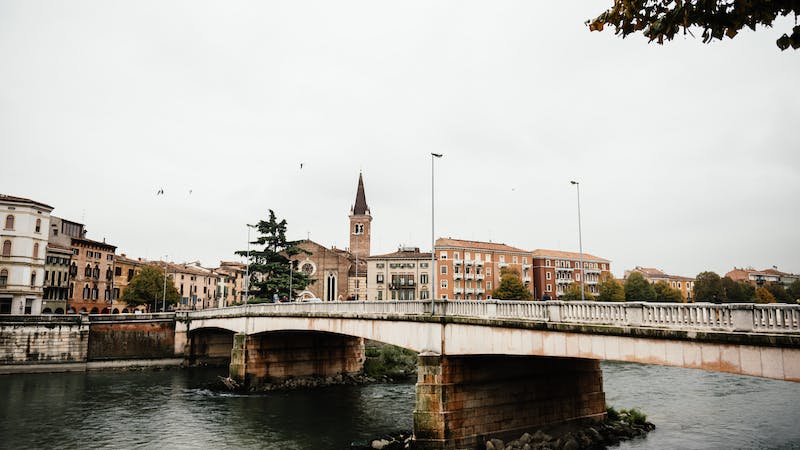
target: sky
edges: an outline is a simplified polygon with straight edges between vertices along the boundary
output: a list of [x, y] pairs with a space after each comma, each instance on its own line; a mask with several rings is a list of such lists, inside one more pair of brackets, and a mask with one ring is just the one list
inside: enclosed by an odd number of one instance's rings
[[635, 266], [658, 267], [671, 274], [691, 276], [708, 269], [723, 274], [734, 267], [772, 268], [800, 274], [800, 88], [800, 51], [779, 51], [774, 41], [794, 25], [794, 18], [777, 20], [773, 29], [744, 30], [734, 39], [707, 45], [687, 34], [661, 47], [635, 35], [622, 40], [612, 30], [590, 33], [584, 23], [610, 6], [612, 1], [352, 1], [61, 1], [0, 0], [0, 193], [34, 199], [54, 206], [54, 215], [87, 224], [88, 238], [110, 242], [130, 257], [192, 261], [214, 268], [220, 260], [240, 260], [232, 252], [247, 248], [247, 224], [267, 217], [269, 208], [288, 221], [288, 237], [344, 248], [348, 246], [348, 216], [361, 172], [372, 214], [372, 254], [389, 253], [401, 245], [431, 248], [431, 151], [445, 155], [435, 162], [435, 236], [506, 243], [524, 249], [579, 250], [577, 191], [569, 180], [579, 180], [583, 252], [610, 259], [616, 276]]

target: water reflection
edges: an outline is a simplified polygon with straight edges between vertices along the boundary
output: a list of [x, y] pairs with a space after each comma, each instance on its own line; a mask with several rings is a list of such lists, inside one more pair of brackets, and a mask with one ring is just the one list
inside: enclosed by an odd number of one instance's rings
[[[0, 377], [0, 448], [175, 448], [226, 448], [345, 449], [354, 440], [364, 440], [396, 430], [411, 428], [415, 388], [411, 383], [395, 385], [347, 386], [247, 395], [217, 392], [207, 387], [216, 379], [219, 369], [15, 375]], [[800, 384], [694, 370], [633, 364], [603, 363], [604, 379], [608, 402], [618, 408], [640, 407], [659, 428], [645, 439], [622, 444], [622, 449], [657, 449], [800, 448], [800, 427], [796, 426], [800, 410]]]

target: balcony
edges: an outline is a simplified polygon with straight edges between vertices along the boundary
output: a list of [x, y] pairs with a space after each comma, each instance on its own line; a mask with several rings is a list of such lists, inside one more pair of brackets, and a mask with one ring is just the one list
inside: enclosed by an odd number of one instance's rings
[[524, 282], [531, 282], [531, 277], [529, 276], [524, 276], [523, 279]]
[[462, 294], [464, 293], [464, 289], [463, 288], [455, 287], [453, 290], [454, 294]]
[[475, 288], [475, 293], [478, 294], [483, 294], [485, 293], [485, 289], [480, 287], [479, 288]]
[[453, 279], [457, 280], [462, 279], [463, 279], [464, 275], [462, 272], [458, 272], [453, 274]]
[[522, 268], [523, 266], [523, 270], [530, 270], [531, 268], [531, 264], [523, 263]]
[[473, 294], [475, 293], [475, 289], [473, 288], [466, 288], [465, 291], [466, 294]]
[[477, 260], [475, 261], [474, 261], [476, 266], [483, 266], [484, 264], [485, 263], [481, 260]]
[[499, 264], [498, 262], [498, 267], [501, 268], [508, 267], [509, 265], [509, 263], [505, 262], [500, 262]]
[[466, 275], [465, 273], [465, 279], [470, 280], [476, 279], [475, 278], [475, 274], [471, 273], [467, 273]]
[[463, 260], [461, 259], [455, 258], [453, 259], [452, 260], [454, 265], [461, 265], [463, 264]]
[[601, 269], [595, 268], [586, 268], [583, 270], [587, 273], [597, 273], [597, 274], [601, 273]]
[[483, 280], [484, 278], [484, 274], [482, 273], [477, 273], [479, 274], [475, 274], [475, 279], [479, 280]]

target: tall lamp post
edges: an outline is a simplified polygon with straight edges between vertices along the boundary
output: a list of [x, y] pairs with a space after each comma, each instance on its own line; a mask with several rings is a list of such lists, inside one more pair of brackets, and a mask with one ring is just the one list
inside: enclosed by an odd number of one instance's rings
[[444, 154], [435, 153], [431, 152], [431, 231], [431, 268], [432, 272], [431, 283], [431, 314], [435, 315], [435, 306], [437, 279], [436, 275], [437, 273], [435, 253], [435, 189], [434, 164], [435, 160], [441, 158]]
[[578, 221], [579, 229], [579, 248], [580, 256], [581, 282], [580, 286], [581, 290], [581, 301], [585, 301], [585, 296], [584, 292], [585, 286], [585, 274], [582, 247], [581, 219], [580, 204], [580, 186], [579, 182], [573, 180], [569, 182], [576, 186], [577, 192]]
[[163, 284], [162, 305], [162, 312], [166, 312], [165, 307], [166, 289], [167, 273], [168, 268], [166, 259], [168, 258], [168, 255], [165, 255], [164, 268], [164, 279]]
[[249, 297], [249, 290], [250, 278], [249, 274], [250, 254], [250, 229], [256, 227], [256, 225], [246, 224], [248, 233], [247, 234], [247, 248], [246, 271], [246, 276], [244, 282], [245, 288], [244, 303], [245, 307], [248, 303]]

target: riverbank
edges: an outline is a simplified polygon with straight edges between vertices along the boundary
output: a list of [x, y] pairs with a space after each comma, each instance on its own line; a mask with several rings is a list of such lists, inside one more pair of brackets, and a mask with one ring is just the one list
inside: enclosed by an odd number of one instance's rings
[[649, 432], [655, 430], [655, 425], [647, 420], [646, 415], [637, 409], [623, 410], [617, 412], [614, 408], [608, 407], [606, 420], [599, 423], [588, 423], [583, 425], [552, 429], [547, 431], [537, 430], [533, 434], [525, 433], [517, 439], [506, 443], [499, 439], [490, 439], [485, 442], [485, 450], [598, 450], [617, 445], [623, 441], [643, 437]]

